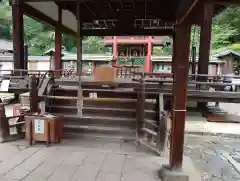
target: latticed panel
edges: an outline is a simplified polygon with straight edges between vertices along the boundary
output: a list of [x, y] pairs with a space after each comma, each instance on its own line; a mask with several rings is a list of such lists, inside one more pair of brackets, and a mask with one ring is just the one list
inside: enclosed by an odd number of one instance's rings
[[122, 55], [120, 58], [119, 56], [117, 60], [119, 65], [128, 64], [130, 64], [131, 63], [129, 59], [129, 58], [124, 56], [124, 58]]
[[133, 64], [136, 65], [143, 65], [145, 63], [145, 59], [143, 58], [132, 58]]
[[120, 56], [122, 57], [118, 57], [118, 64], [121, 65], [129, 65], [130, 63], [130, 66], [133, 62], [134, 65], [144, 65], [145, 61], [145, 58], [143, 57], [124, 57]]

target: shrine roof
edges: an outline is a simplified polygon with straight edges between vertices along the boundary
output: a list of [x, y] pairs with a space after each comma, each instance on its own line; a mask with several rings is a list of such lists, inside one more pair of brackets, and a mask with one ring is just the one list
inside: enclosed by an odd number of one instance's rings
[[[77, 9], [79, 9], [81, 22], [82, 22], [82, 35], [96, 36], [127, 35], [172, 35], [175, 22], [179, 23], [184, 20], [195, 6], [201, 5], [204, 0], [126, 0], [125, 1], [119, 0], [43, 0], [23, 0], [24, 13], [29, 16], [56, 27], [58, 19], [58, 7], [62, 8], [62, 23], [61, 28], [66, 32], [74, 34], [77, 32], [77, 22], [76, 17], [77, 13]], [[210, 0], [216, 3], [239, 3], [239, 0]], [[219, 6], [216, 6], [216, 11], [219, 11]], [[76, 5], [78, 1], [79, 6]]]
[[236, 59], [240, 60], [240, 52], [237, 52], [233, 50], [229, 49], [228, 50], [221, 52], [214, 56], [218, 57], [216, 58], [224, 59], [226, 57], [234, 57]]

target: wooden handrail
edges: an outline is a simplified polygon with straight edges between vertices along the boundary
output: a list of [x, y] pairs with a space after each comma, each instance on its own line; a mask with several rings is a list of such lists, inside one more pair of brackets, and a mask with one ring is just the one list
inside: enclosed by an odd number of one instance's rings
[[43, 76], [41, 77], [41, 81], [40, 81], [38, 86], [37, 89], [38, 91], [39, 89], [43, 83], [43, 82], [45, 78], [49, 72], [50, 71], [46, 72], [45, 72]]
[[15, 118], [27, 116], [32, 115], [29, 113], [25, 114], [22, 114], [8, 117], [6, 117], [8, 121], [9, 120]]
[[11, 124], [9, 124], [9, 128], [14, 128], [12, 127], [20, 126], [25, 124], [25, 121], [20, 121], [22, 122], [18, 122]]

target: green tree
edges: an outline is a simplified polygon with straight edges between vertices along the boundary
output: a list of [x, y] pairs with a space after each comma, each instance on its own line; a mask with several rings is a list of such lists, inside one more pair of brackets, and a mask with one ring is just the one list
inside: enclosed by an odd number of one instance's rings
[[4, 37], [4, 39], [9, 39], [7, 40], [11, 39], [11, 34], [9, 30], [11, 26], [11, 18], [12, 20], [11, 14], [12, 16], [11, 11], [11, 9], [8, 4], [8, 1], [6, 0], [2, 0], [2, 2], [0, 2], [0, 37]]
[[104, 41], [103, 37], [102, 37], [90, 36], [92, 37], [88, 37], [84, 38], [82, 44], [83, 48], [83, 52], [86, 53], [90, 54], [99, 53], [109, 53], [109, 48], [105, 46], [104, 45]]

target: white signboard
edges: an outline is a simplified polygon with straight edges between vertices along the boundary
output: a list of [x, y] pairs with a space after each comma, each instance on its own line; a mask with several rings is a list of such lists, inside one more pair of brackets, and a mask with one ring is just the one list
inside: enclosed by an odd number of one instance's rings
[[92, 98], [97, 98], [97, 93], [89, 93], [89, 97]]
[[35, 119], [34, 125], [35, 127], [35, 133], [40, 134], [44, 134], [44, 120], [39, 119]]
[[10, 80], [2, 80], [1, 87], [0, 86], [0, 91], [8, 91], [10, 83]]

